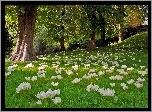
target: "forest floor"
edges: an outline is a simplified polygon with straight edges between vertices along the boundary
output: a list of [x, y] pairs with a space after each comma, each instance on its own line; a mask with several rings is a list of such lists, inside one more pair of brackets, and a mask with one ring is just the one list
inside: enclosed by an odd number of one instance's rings
[[[94, 51], [88, 52], [84, 50], [79, 50], [68, 52], [53, 53], [49, 55], [42, 55], [38, 56], [39, 60], [31, 62], [11, 62], [6, 59], [5, 62], [5, 80], [5, 102], [6, 108], [148, 108], [148, 35], [146, 31], [129, 38], [122, 42], [106, 47], [102, 48], [98, 48]], [[28, 85], [19, 85], [24, 82], [28, 82]], [[9, 75], [8, 70], [12, 70]], [[18, 87], [18, 94], [16, 90]], [[57, 90], [56, 92], [53, 90]], [[47, 90], [52, 89], [49, 91]]]

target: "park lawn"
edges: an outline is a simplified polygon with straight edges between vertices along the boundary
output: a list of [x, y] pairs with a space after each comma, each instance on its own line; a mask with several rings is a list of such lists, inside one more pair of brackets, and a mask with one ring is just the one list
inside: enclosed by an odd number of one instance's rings
[[[41, 58], [37, 61], [29, 62], [14, 62], [18, 65], [14, 71], [12, 71], [10, 75], [6, 76], [5, 81], [5, 102], [6, 108], [148, 108], [148, 46], [148, 37], [147, 32], [143, 32], [127, 39], [123, 42], [106, 47], [102, 48], [98, 48], [94, 51], [88, 52], [87, 51], [78, 49], [78, 50], [71, 52], [53, 53], [49, 55], [41, 55], [37, 57]], [[56, 104], [53, 101], [54, 98], [46, 98], [41, 100], [42, 104], [38, 104], [36, 103], [39, 99], [36, 97], [37, 93], [42, 91], [46, 92], [48, 89], [55, 90], [60, 89], [60, 94], [55, 96], [61, 98], [61, 102]], [[99, 86], [101, 88], [109, 88], [115, 90], [114, 96], [105, 96], [101, 95], [98, 91], [93, 90], [87, 91], [87, 85], [94, 84]], [[43, 62], [44, 63], [49, 66], [44, 69], [46, 72], [44, 77], [37, 77], [37, 80], [33, 81], [26, 81], [25, 77], [37, 76], [38, 69]], [[26, 90], [22, 90], [18, 93], [16, 93], [16, 88], [23, 82], [29, 82], [31, 85], [31, 89]], [[86, 76], [90, 69], [95, 69], [97, 76], [92, 77], [88, 79], [82, 78], [86, 73]], [[62, 74], [57, 74], [54, 69], [52, 64], [59, 61], [58, 68], [64, 68], [61, 73]], [[137, 88], [134, 84], [139, 77], [146, 80], [142, 82], [144, 86]], [[122, 65], [128, 66], [124, 70], [128, 73], [127, 75], [119, 74], [118, 69], [121, 69]], [[10, 65], [14, 64], [6, 59], [5, 62], [5, 72], [8, 73], [7, 69]], [[111, 80], [109, 77], [119, 75], [123, 76], [122, 80]], [[108, 69], [113, 66], [114, 70], [110, 74], [102, 65], [108, 65]], [[23, 68], [31, 62], [34, 66], [33, 68]], [[60, 79], [53, 79], [50, 77], [60, 75], [64, 78]], [[71, 83], [76, 78], [81, 78], [81, 81], [77, 83]], [[74, 74], [68, 75], [64, 70], [72, 70]], [[120, 83], [125, 83], [128, 87], [128, 89], [123, 89]], [[78, 70], [74, 72], [72, 66], [79, 65]], [[142, 75], [137, 72], [140, 71], [147, 71], [146, 75]], [[132, 78], [135, 82], [131, 84], [126, 83]], [[58, 86], [53, 86], [51, 83], [54, 82], [59, 82]], [[103, 71], [106, 73], [103, 75], [98, 75], [99, 71]], [[86, 70], [84, 64], [90, 64], [89, 68]], [[110, 87], [110, 83], [115, 83], [114, 87]], [[131, 67], [135, 68], [130, 71], [126, 69]]]

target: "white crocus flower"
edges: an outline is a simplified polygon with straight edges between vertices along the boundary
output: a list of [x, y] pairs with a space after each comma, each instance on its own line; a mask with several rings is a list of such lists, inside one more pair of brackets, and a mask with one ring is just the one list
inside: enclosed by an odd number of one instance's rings
[[19, 66], [17, 64], [13, 64], [13, 68], [14, 66], [15, 68]]
[[141, 74], [143, 76], [147, 74], [147, 72], [145, 71], [138, 71], [138, 74]]
[[92, 82], [89, 86], [88, 84], [86, 91], [87, 90], [89, 93], [91, 89], [93, 85], [92, 86]]
[[30, 77], [25, 77], [25, 78], [28, 82], [30, 79]]
[[55, 99], [52, 99], [55, 104], [60, 103], [61, 103], [61, 98], [59, 97], [55, 97]]
[[52, 82], [51, 84], [54, 86], [58, 86], [59, 83], [57, 81], [56, 83]]
[[142, 80], [140, 77], [137, 79], [137, 82], [141, 82], [145, 81], [144, 77]]
[[73, 69], [77, 71], [78, 69], [78, 65], [74, 65], [76, 66], [72, 66]]
[[35, 66], [31, 63], [27, 64], [24, 68], [33, 68]]
[[141, 69], [145, 68], [145, 66], [141, 66], [140, 65]]
[[132, 84], [134, 81], [132, 78], [131, 80], [127, 81], [128, 84]]
[[134, 68], [132, 66], [131, 68], [127, 68], [127, 71], [133, 70]]
[[102, 68], [107, 69], [108, 69], [108, 66], [104, 66], [106, 65], [102, 66]]
[[55, 92], [50, 89], [46, 92], [47, 99], [48, 98], [52, 98], [57, 94]]
[[52, 76], [51, 79], [56, 79], [58, 77], [56, 76]]
[[85, 68], [85, 69], [89, 69], [90, 65], [91, 64], [84, 64]]
[[37, 69], [42, 70], [46, 69], [44, 68], [46, 67], [41, 66]]
[[105, 71], [108, 73], [112, 73], [113, 71], [114, 70], [109, 70], [111, 69]]
[[38, 76], [39, 77], [45, 77], [45, 72], [47, 71], [42, 70], [40, 72], [39, 70], [37, 74]]
[[42, 104], [41, 100], [39, 100], [35, 103], [39, 104]]
[[93, 89], [91, 90], [98, 91], [99, 87], [99, 86], [94, 84], [91, 88]]
[[56, 69], [55, 73], [56, 71], [56, 74], [61, 74], [61, 70], [63, 69]]
[[37, 80], [37, 76], [34, 76], [30, 79], [33, 81]]
[[99, 71], [98, 73], [99, 77], [100, 75], [104, 75], [106, 73], [103, 71]]
[[45, 64], [43, 65], [41, 65], [41, 67], [46, 68], [49, 66]]
[[5, 73], [5, 76], [9, 76], [11, 74], [10, 70], [9, 72]]
[[70, 75], [74, 73], [70, 70], [66, 70], [66, 72], [69, 76]]
[[41, 93], [37, 92], [39, 93], [35, 96], [38, 98], [43, 100], [43, 99], [47, 98], [47, 94], [43, 91], [39, 92]]
[[122, 65], [121, 68], [126, 69], [128, 67], [126, 65]]
[[61, 94], [60, 93], [60, 89], [56, 90], [54, 90], [54, 93], [57, 95]]
[[64, 78], [60, 75], [55, 76], [59, 79], [60, 79]]
[[115, 83], [110, 83], [110, 86], [113, 87], [115, 86]]
[[136, 82], [136, 83], [133, 84], [138, 88], [139, 88], [143, 87], [143, 83], [141, 84]]
[[22, 90], [32, 89], [31, 88], [31, 87], [30, 83], [26, 82], [21, 83], [18, 87], [17, 89], [16, 87], [16, 92], [18, 93]]
[[8, 69], [9, 72], [11, 72], [15, 70], [15, 67], [13, 66], [9, 66]]
[[80, 82], [81, 78], [75, 78], [72, 82], [72, 83], [76, 83]]
[[123, 88], [124, 90], [128, 89], [128, 86], [124, 85]]

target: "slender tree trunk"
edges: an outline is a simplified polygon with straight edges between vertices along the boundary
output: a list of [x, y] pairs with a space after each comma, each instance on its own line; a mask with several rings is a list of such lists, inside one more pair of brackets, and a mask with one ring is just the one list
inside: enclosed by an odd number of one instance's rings
[[60, 40], [60, 51], [66, 51], [64, 44], [64, 37], [61, 37]]
[[87, 51], [91, 51], [96, 49], [95, 40], [95, 32], [93, 31], [94, 32], [90, 35], [90, 39], [87, 47]]
[[[122, 42], [124, 39], [124, 31], [123, 30], [124, 26], [124, 22], [123, 21], [124, 17], [121, 13], [120, 18], [121, 16], [120, 20], [121, 18], [120, 27], [120, 38]], [[122, 12], [124, 12], [124, 5], [120, 5], [119, 7]]]
[[100, 20], [99, 18], [101, 25], [100, 23], [101, 27], [101, 32], [100, 30], [101, 34], [101, 42], [103, 47], [105, 44], [105, 21], [104, 16], [103, 18], [100, 14]]
[[22, 6], [20, 7], [24, 9], [24, 13], [23, 14], [19, 14], [18, 19], [18, 39], [15, 50], [11, 56], [10, 59], [12, 61], [33, 61], [37, 59], [36, 56], [35, 51], [34, 53], [33, 42], [34, 31], [36, 19], [37, 6], [31, 5], [27, 6]]

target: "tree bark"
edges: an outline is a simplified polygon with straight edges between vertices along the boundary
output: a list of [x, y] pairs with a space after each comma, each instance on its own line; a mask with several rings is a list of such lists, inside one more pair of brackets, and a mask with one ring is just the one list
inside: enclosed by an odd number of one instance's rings
[[[123, 21], [124, 17], [121, 13], [120, 20], [121, 18], [120, 27], [120, 38], [122, 42], [124, 39], [124, 34], [123, 30], [124, 26], [124, 22]], [[119, 7], [122, 12], [124, 12], [124, 5], [120, 5]]]
[[64, 44], [64, 39], [63, 35], [60, 39], [60, 51], [66, 51]]
[[36, 56], [35, 52], [34, 51], [33, 44], [33, 40], [35, 24], [36, 20], [37, 6], [33, 5], [30, 5], [26, 6], [22, 6], [20, 7], [24, 9], [24, 13], [18, 15], [18, 38], [15, 50], [12, 54], [10, 58], [11, 61], [33, 61], [37, 59]]
[[95, 32], [94, 32], [90, 35], [90, 39], [86, 50], [89, 51], [95, 50], [96, 49], [95, 40]]

